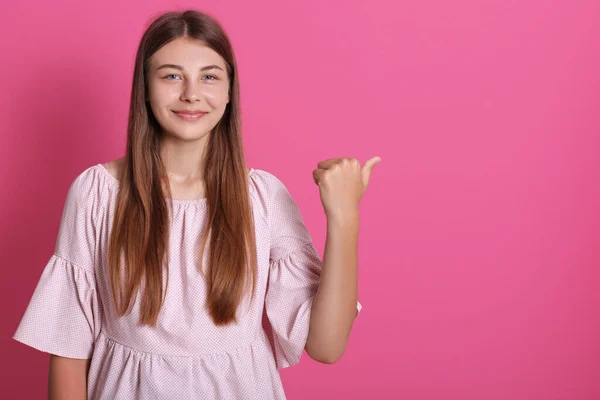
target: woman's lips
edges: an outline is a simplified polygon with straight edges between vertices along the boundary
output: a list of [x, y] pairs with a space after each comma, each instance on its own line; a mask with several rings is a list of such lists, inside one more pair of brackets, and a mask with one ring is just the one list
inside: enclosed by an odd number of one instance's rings
[[183, 120], [188, 121], [195, 121], [203, 117], [206, 113], [197, 111], [198, 112], [180, 111], [174, 111], [174, 112], [177, 116]]

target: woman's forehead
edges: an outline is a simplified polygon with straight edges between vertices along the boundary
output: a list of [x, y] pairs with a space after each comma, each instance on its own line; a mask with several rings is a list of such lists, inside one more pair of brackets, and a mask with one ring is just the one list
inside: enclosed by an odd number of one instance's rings
[[158, 50], [152, 57], [152, 65], [156, 68], [163, 64], [171, 64], [178, 65], [186, 69], [194, 69], [203, 67], [207, 65], [218, 65], [225, 70], [225, 62], [220, 55], [206, 44], [198, 40], [179, 38], [168, 43]]

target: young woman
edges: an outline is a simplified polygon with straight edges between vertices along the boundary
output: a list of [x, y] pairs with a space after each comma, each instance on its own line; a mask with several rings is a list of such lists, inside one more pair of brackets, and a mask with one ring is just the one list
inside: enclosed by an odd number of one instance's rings
[[355, 159], [332, 159], [319, 163], [313, 174], [327, 218], [327, 237], [323, 262], [319, 258], [297, 206], [284, 184], [269, 172], [245, 167], [241, 138], [238, 71], [230, 41], [217, 21], [198, 11], [164, 13], [149, 26], [140, 43], [135, 64], [126, 150], [124, 158], [87, 168], [73, 181], [66, 199], [55, 251], [47, 264], [14, 339], [50, 354], [49, 397], [55, 399], [285, 399], [277, 369], [297, 364], [304, 348], [312, 359], [331, 364], [342, 356], [358, 310], [357, 285], [358, 206], [378, 156], [361, 166]]

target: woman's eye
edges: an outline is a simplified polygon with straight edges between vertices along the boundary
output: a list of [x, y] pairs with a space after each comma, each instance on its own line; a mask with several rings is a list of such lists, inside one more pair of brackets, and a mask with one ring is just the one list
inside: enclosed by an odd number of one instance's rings
[[[179, 75], [175, 74], [170, 74], [165, 76], [164, 75], [164, 79], [171, 80], [177, 79], [181, 79], [181, 77]], [[203, 78], [203, 79], [208, 80], [215, 80], [219, 79], [215, 76], [211, 75], [205, 75]]]

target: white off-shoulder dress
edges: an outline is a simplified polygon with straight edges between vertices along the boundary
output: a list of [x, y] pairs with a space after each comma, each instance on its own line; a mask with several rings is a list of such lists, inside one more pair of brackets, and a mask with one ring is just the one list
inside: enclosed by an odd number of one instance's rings
[[169, 275], [166, 299], [155, 327], [139, 326], [139, 295], [130, 314], [121, 317], [117, 316], [112, 300], [107, 262], [107, 251], [119, 182], [100, 163], [86, 169], [75, 178], [67, 194], [55, 250], [44, 269], [34, 293], [13, 338], [41, 351], [65, 357], [92, 360], [88, 376], [88, 400], [219, 399], [286, 399], [278, 370], [293, 365], [299, 361], [307, 339], [312, 301], [318, 286], [322, 264], [296, 204], [286, 187], [277, 177], [263, 170], [249, 169], [249, 187], [256, 232], [258, 263], [257, 295], [252, 303], [247, 297], [238, 308], [238, 323], [222, 327], [215, 326], [205, 309], [206, 283], [199, 271], [200, 237], [206, 223], [206, 199], [188, 200], [168, 200], [173, 206], [168, 251]]

